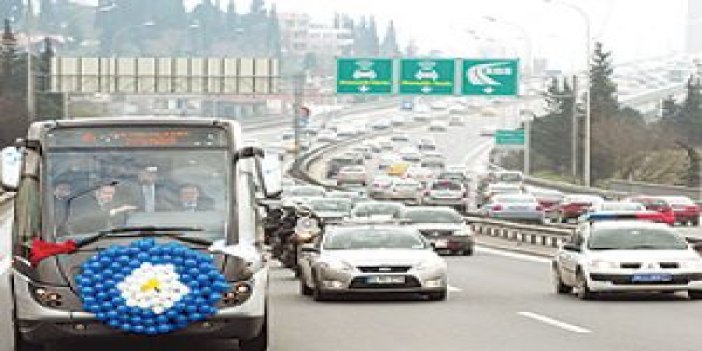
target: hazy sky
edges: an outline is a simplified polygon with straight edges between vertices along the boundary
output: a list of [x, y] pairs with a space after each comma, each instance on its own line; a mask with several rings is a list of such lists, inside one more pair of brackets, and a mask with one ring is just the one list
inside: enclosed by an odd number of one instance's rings
[[[319, 22], [331, 22], [334, 12], [343, 12], [358, 16], [374, 14], [383, 30], [389, 18], [395, 20], [403, 46], [412, 38], [424, 49], [433, 48], [442, 50], [446, 56], [458, 56], [475, 55], [474, 40], [465, 30], [475, 30], [481, 37], [490, 37], [496, 40], [495, 50], [507, 46], [506, 55], [515, 55], [515, 50], [525, 57], [527, 44], [519, 38], [523, 29], [531, 39], [533, 56], [549, 58], [552, 67], [568, 69], [583, 65], [585, 54], [585, 23], [575, 11], [561, 4], [568, 3], [581, 7], [590, 17], [592, 36], [614, 51], [617, 61], [627, 61], [669, 54], [684, 49], [684, 30], [687, 7], [687, 0], [552, 0], [551, 4], [543, 0], [347, 0], [266, 0], [267, 5], [275, 1], [279, 12], [308, 12]], [[240, 12], [247, 12], [251, 0], [234, 0]], [[493, 16], [499, 20], [494, 23], [485, 20], [483, 16]], [[199, 0], [185, 0], [190, 6], [197, 4]], [[97, 0], [80, 0], [82, 2], [93, 3]], [[229, 0], [221, 0], [224, 7]]]

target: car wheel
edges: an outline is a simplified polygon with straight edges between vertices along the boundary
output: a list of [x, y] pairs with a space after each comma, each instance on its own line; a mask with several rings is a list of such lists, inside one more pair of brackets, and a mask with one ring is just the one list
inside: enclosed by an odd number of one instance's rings
[[443, 291], [428, 293], [427, 296], [430, 301], [443, 301], [447, 300], [447, 290], [441, 290]]
[[699, 219], [695, 219], [697, 220], [692, 220], [691, 223], [692, 226], [699, 226]]
[[43, 351], [47, 348], [42, 344], [33, 344], [26, 341], [22, 339], [21, 335], [16, 330], [15, 335], [15, 351]]
[[576, 280], [577, 280], [576, 293], [577, 297], [581, 300], [589, 300], [594, 299], [595, 295], [590, 289], [587, 284], [587, 281], [581, 270], [580, 272], [578, 270]]
[[258, 335], [251, 339], [245, 340], [240, 340], [239, 345], [240, 351], [264, 351], [268, 350], [268, 314], [266, 310], [264, 317], [264, 322], [262, 327]]
[[559, 294], [570, 294], [572, 291], [572, 287], [569, 286], [564, 283], [558, 270], [556, 267], [553, 267], [553, 279], [556, 293]]
[[688, 295], [689, 299], [694, 300], [698, 300], [702, 299], [702, 290], [688, 290]]
[[306, 285], [304, 277], [300, 277], [299, 281], [300, 283], [300, 294], [304, 296], [311, 296], [313, 293], [313, 289]]
[[473, 256], [474, 252], [474, 248], [472, 247], [469, 248], [464, 250], [463, 249], [462, 254], [465, 256]]
[[[320, 287], [320, 284], [318, 279], [313, 277], [314, 284], [313, 288], [312, 289], [312, 296], [314, 301], [323, 301], [327, 300], [327, 295], [323, 293]], [[317, 277], [318, 275], [317, 273], [313, 271], [312, 276]]]

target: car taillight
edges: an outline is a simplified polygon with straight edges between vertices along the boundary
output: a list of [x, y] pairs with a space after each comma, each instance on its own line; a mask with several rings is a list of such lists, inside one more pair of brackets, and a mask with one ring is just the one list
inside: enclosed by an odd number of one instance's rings
[[699, 207], [695, 205], [690, 205], [686, 207], [686, 211], [689, 212], [699, 212]]
[[544, 209], [545, 208], [541, 205], [537, 205], [536, 208], [537, 211], [543, 211]]
[[496, 205], [492, 207], [492, 210], [495, 211], [500, 211], [504, 208], [500, 205]]

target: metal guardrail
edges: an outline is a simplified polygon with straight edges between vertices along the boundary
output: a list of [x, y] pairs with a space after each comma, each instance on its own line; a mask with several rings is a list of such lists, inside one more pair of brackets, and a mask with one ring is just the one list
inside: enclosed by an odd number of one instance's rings
[[552, 226], [523, 224], [514, 222], [476, 217], [465, 217], [465, 221], [470, 225], [473, 231], [477, 234], [501, 238], [510, 241], [514, 241], [543, 246], [557, 248], [569, 238], [574, 233], [574, 227], [568, 228]]

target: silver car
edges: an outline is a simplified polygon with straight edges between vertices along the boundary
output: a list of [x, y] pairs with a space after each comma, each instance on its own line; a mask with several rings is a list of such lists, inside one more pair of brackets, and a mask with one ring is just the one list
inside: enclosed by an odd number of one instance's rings
[[487, 217], [493, 218], [515, 220], [536, 222], [537, 223], [543, 223], [545, 218], [545, 210], [533, 195], [529, 194], [505, 194], [494, 196], [491, 200], [480, 209], [481, 213]]
[[386, 219], [399, 218], [405, 207], [403, 204], [392, 202], [368, 201], [366, 202], [361, 202], [355, 205], [351, 212], [351, 218], [354, 219], [362, 218], [366, 219], [377, 218], [384, 218]]
[[311, 199], [308, 203], [309, 205], [316, 215], [320, 217], [325, 223], [334, 222], [339, 222], [350, 215], [351, 210], [353, 206], [353, 202], [349, 199], [341, 198], [330, 198], [325, 198]]
[[414, 293], [421, 294], [432, 300], [445, 300], [447, 296], [447, 263], [434, 252], [429, 242], [417, 231], [411, 228], [401, 226], [384, 224], [378, 225], [361, 224], [328, 228], [323, 237], [318, 237], [314, 243], [303, 245], [300, 262], [300, 292], [304, 295], [312, 295], [315, 300], [323, 300], [331, 297], [359, 293]]

